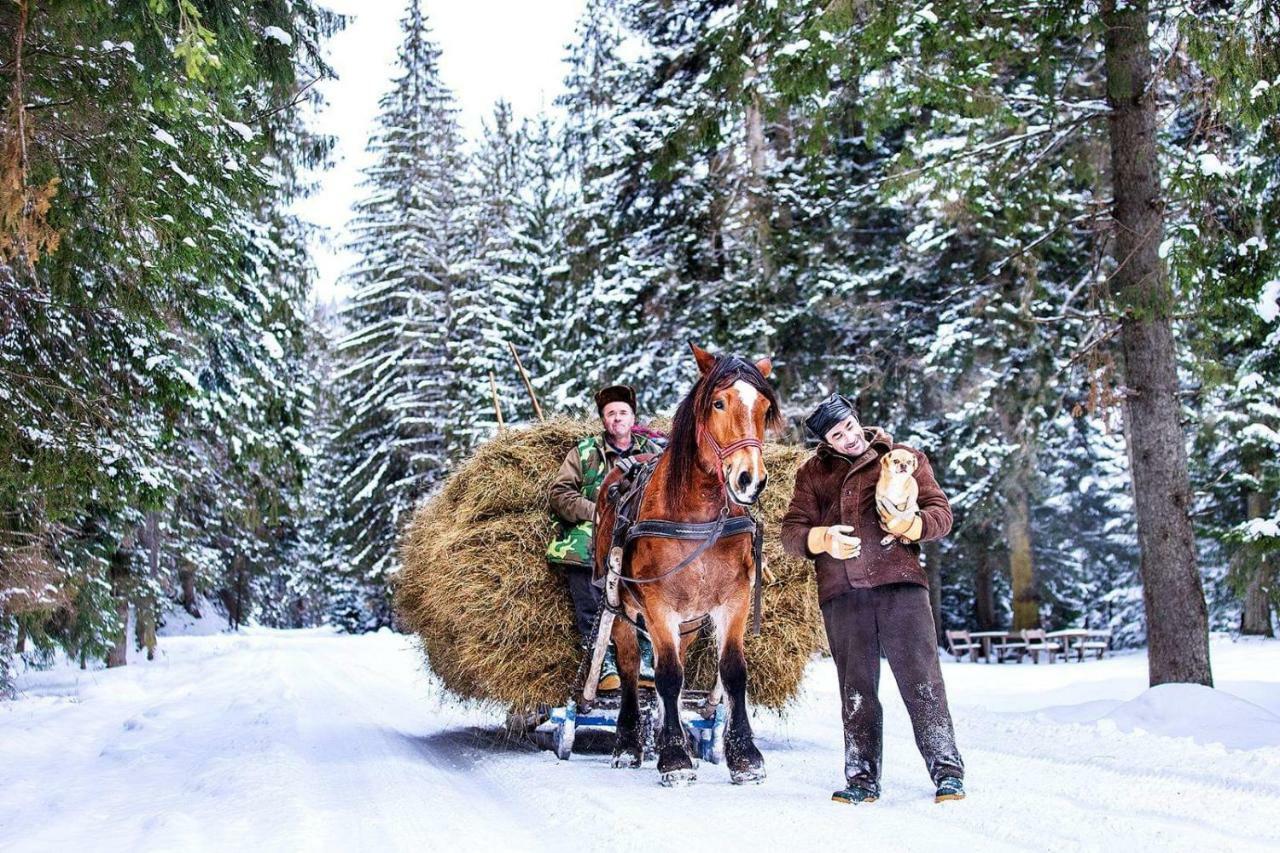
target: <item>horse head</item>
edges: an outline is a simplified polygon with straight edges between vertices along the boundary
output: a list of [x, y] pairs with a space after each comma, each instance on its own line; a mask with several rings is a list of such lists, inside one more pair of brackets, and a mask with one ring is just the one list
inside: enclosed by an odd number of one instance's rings
[[[766, 429], [780, 427], [781, 419], [776, 394], [767, 380], [772, 368], [768, 358], [752, 363], [735, 356], [714, 356], [694, 344], [690, 344], [701, 374], [699, 381], [677, 412], [673, 433], [684, 427], [686, 450], [696, 454], [696, 464], [722, 482], [729, 498], [740, 505], [754, 504], [768, 480], [763, 457], [763, 443]], [[688, 434], [691, 424], [692, 443]]]

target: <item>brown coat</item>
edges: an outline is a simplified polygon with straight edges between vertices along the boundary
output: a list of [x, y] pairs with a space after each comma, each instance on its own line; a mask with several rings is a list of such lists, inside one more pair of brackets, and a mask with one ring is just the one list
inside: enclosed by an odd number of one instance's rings
[[[879, 545], [886, 532], [880, 526], [875, 503], [875, 491], [879, 473], [879, 458], [892, 449], [905, 448], [916, 454], [918, 465], [914, 475], [919, 487], [918, 503], [922, 524], [922, 541], [942, 538], [951, 530], [952, 516], [948, 499], [936, 481], [926, 455], [903, 444], [894, 444], [887, 433], [875, 427], [866, 430], [870, 447], [854, 460], [837, 453], [825, 441], [797, 472], [794, 494], [780, 529], [785, 552], [815, 560], [820, 601], [824, 603], [852, 589], [907, 582], [927, 587], [927, 578], [919, 563], [919, 545], [903, 545], [896, 541], [887, 546]], [[824, 553], [815, 555], [808, 550], [807, 539], [811, 527], [849, 524], [863, 543], [859, 557], [843, 561]]]

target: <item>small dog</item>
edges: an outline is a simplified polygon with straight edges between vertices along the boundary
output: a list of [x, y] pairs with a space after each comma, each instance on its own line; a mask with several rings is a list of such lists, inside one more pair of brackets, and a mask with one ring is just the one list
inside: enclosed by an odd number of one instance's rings
[[[903, 449], [895, 449], [881, 458], [881, 471], [876, 488], [876, 499], [879, 506], [890, 508], [898, 514], [917, 510], [918, 484], [914, 476], [918, 464], [917, 459], [911, 451]], [[881, 540], [881, 546], [887, 546], [900, 537], [890, 534]]]

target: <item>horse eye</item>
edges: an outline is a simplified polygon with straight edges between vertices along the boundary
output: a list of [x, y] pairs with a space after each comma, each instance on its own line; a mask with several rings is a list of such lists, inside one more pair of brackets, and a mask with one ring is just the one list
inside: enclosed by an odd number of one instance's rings
[[719, 399], [715, 400], [713, 404], [716, 409], [721, 410], [725, 410], [725, 404], [723, 400]]

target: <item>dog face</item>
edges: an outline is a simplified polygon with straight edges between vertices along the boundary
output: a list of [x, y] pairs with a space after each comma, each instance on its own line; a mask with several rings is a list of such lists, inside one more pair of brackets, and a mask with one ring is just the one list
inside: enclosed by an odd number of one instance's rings
[[895, 476], [902, 475], [910, 475], [914, 473], [918, 464], [915, 455], [910, 451], [900, 448], [893, 450], [882, 457], [881, 462], [882, 471]]

